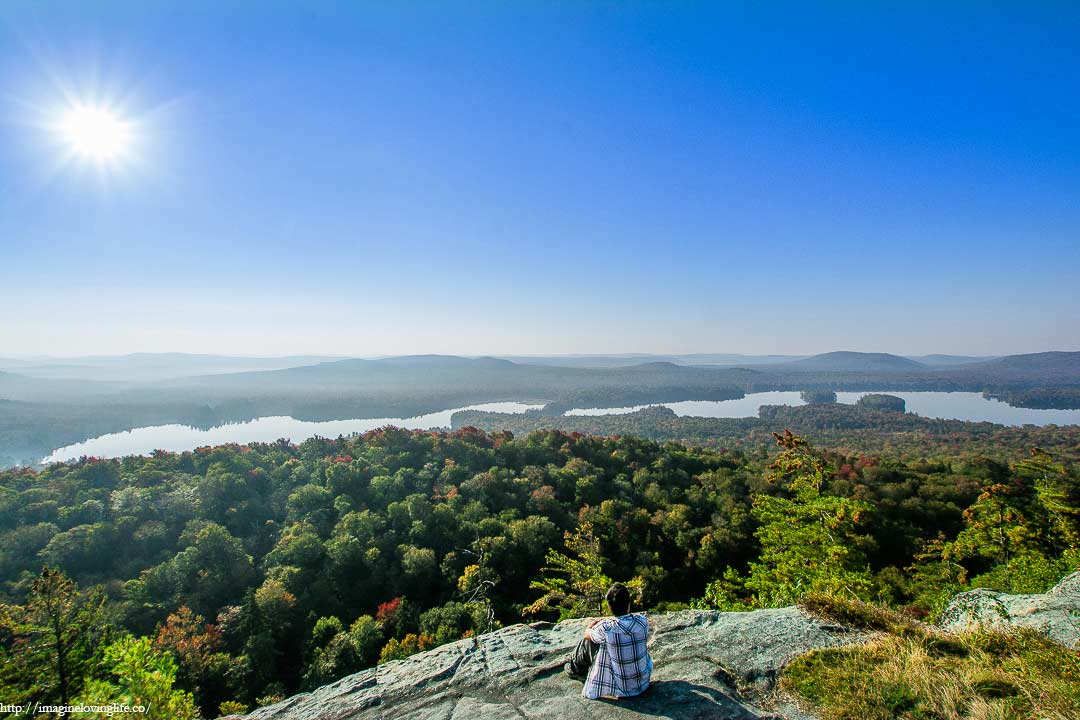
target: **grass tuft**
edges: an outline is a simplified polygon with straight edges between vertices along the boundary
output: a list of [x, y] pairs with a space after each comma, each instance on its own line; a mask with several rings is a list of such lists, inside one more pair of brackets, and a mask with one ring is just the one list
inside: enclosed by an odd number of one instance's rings
[[813, 651], [794, 660], [785, 671], [780, 682], [785, 690], [809, 701], [824, 720], [1030, 720], [1076, 720], [1080, 715], [1080, 653], [1062, 647], [1030, 629], [1003, 633], [980, 630], [959, 634], [946, 633], [886, 609], [852, 600], [813, 596], [799, 604], [810, 613], [848, 626], [881, 632], [875, 639], [864, 645]]

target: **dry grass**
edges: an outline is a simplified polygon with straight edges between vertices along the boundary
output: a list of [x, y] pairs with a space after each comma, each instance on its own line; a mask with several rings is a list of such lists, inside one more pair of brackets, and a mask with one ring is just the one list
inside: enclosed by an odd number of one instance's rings
[[957, 635], [947, 634], [880, 607], [816, 597], [803, 605], [808, 611], [848, 625], [881, 631], [881, 636], [867, 645], [811, 652], [795, 660], [785, 672], [781, 683], [786, 690], [809, 701], [825, 720], [892, 720], [903, 717], [912, 720], [1075, 720], [1080, 717], [1080, 653], [1062, 648], [1033, 631], [1020, 631], [1008, 634], [980, 631]]
[[816, 593], [804, 596], [798, 603], [799, 607], [815, 616], [854, 628], [883, 631], [900, 635], [917, 634], [925, 634], [929, 626], [887, 608], [858, 600]]

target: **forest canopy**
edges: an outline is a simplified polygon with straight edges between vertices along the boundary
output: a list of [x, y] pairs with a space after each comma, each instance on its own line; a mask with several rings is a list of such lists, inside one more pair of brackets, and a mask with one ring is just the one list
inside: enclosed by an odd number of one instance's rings
[[[323, 684], [356, 670], [529, 617], [554, 619], [598, 613], [599, 591], [614, 579], [633, 587], [637, 606], [658, 611], [693, 606], [738, 609], [791, 603], [806, 589], [841, 593], [934, 614], [955, 591], [978, 584], [1016, 591], [1043, 590], [1075, 564], [1080, 518], [1080, 481], [1074, 464], [1063, 465], [1043, 451], [1018, 455], [1012, 464], [984, 459], [927, 458], [911, 462], [819, 451], [797, 436], [782, 434], [772, 453], [727, 451], [628, 437], [601, 437], [542, 430], [524, 436], [466, 428], [450, 433], [384, 429], [360, 437], [197, 448], [192, 452], [57, 464], [41, 472], [13, 469], [0, 474], [0, 689], [10, 698], [58, 702], [92, 692], [122, 699], [147, 680], [138, 669], [153, 665], [169, 680], [154, 690], [182, 716], [249, 707]], [[837, 519], [824, 536], [814, 520], [823, 514]], [[55, 648], [64, 647], [64, 667], [57, 666]]]

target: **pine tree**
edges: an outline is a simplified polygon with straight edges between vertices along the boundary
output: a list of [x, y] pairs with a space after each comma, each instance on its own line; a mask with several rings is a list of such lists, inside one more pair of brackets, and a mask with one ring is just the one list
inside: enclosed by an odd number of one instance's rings
[[22, 700], [54, 704], [70, 704], [72, 697], [78, 694], [86, 680], [103, 672], [103, 652], [112, 635], [112, 629], [105, 619], [105, 595], [98, 590], [82, 593], [75, 583], [58, 569], [45, 567], [33, 583], [25, 606], [4, 606], [2, 622], [4, 634], [10, 637], [9, 647], [0, 657], [3, 668], [0, 678], [0, 686], [13, 689]]
[[[858, 530], [871, 508], [867, 503], [854, 499], [821, 494], [821, 489], [830, 472], [823, 457], [802, 438], [786, 432], [773, 435], [783, 451], [769, 467], [769, 483], [786, 485], [792, 498], [761, 494], [753, 498], [752, 515], [761, 524], [755, 533], [762, 547], [758, 560], [749, 564], [749, 575], [745, 579], [730, 568], [706, 590], [705, 603], [727, 610], [790, 605], [807, 593], [839, 594], [862, 599], [869, 599], [874, 584], [863, 551], [870, 539]], [[740, 600], [740, 593], [749, 596]]]
[[170, 653], [156, 650], [148, 637], [135, 638], [129, 635], [121, 638], [105, 648], [105, 661], [116, 681], [95, 680], [87, 684], [84, 695], [79, 702], [86, 704], [122, 704], [146, 708], [144, 717], [152, 720], [194, 720], [198, 715], [193, 695], [189, 692], [174, 688], [177, 666]]
[[942, 553], [942, 560], [964, 565], [972, 573], [971, 585], [1015, 593], [1043, 592], [1080, 563], [1080, 489], [1075, 479], [1047, 453], [1035, 447], [1030, 458], [1013, 465], [1010, 476], [987, 484], [973, 504], [964, 511], [965, 527], [951, 543], [947, 543]]
[[[566, 548], [574, 555], [566, 555], [551, 549], [546, 556], [546, 565], [541, 572], [541, 577], [530, 584], [530, 588], [543, 591], [543, 595], [531, 605], [521, 610], [523, 615], [537, 614], [548, 610], [558, 610], [560, 620], [606, 613], [602, 602], [605, 593], [614, 581], [603, 572], [604, 559], [601, 553], [599, 540], [595, 537], [592, 524], [586, 521], [581, 523], [576, 531], [565, 533]], [[630, 591], [640, 593], [644, 583], [639, 576], [624, 584]]]
[[1055, 462], [1051, 454], [1035, 446], [1031, 451], [1031, 457], [1018, 463], [1015, 468], [1017, 472], [1032, 476], [1038, 501], [1048, 516], [1051, 531], [1049, 539], [1055, 545], [1054, 550], [1060, 551], [1080, 549], [1080, 482], [1062, 465]]

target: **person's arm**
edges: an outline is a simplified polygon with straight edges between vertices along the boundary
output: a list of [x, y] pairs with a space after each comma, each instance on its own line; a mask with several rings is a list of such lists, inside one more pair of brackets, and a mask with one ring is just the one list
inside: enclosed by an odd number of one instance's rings
[[603, 625], [600, 624], [608, 618], [596, 618], [591, 621], [586, 629], [585, 634], [586, 638], [597, 643], [603, 643], [606, 636], [604, 630]]

